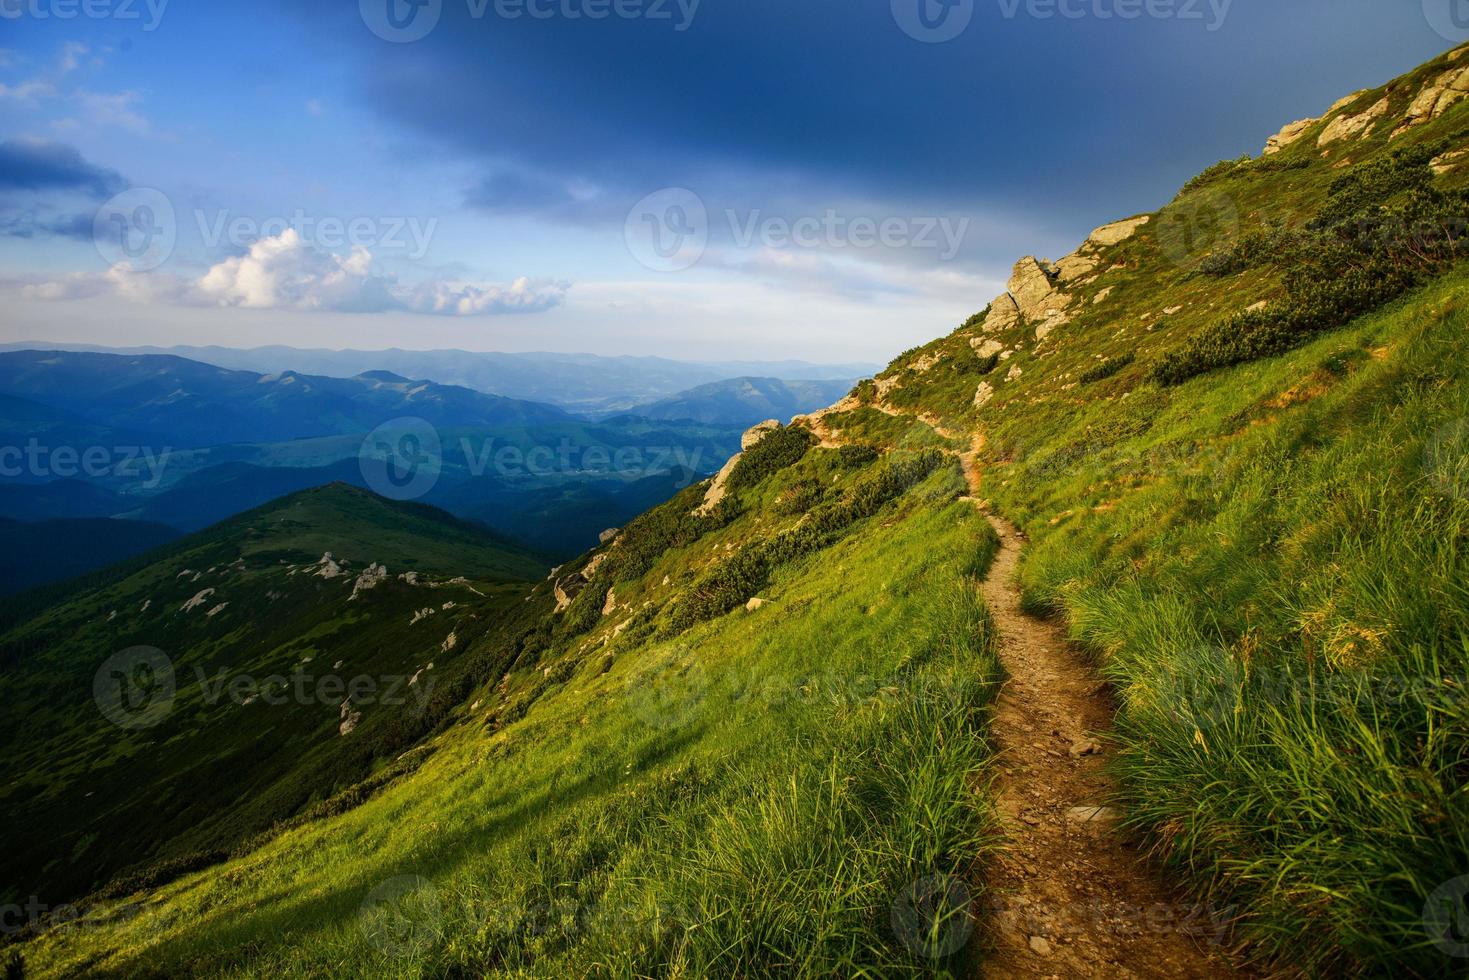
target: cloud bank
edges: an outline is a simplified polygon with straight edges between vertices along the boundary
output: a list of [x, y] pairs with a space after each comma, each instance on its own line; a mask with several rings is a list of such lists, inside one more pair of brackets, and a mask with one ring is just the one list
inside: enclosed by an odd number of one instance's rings
[[137, 273], [121, 262], [101, 274], [80, 273], [59, 279], [12, 283], [26, 300], [60, 301], [110, 295], [135, 302], [210, 307], [350, 313], [408, 312], [456, 317], [539, 313], [561, 305], [571, 284], [564, 281], [536, 281], [522, 276], [506, 286], [485, 286], [434, 279], [406, 286], [376, 269], [370, 251], [361, 247], [344, 256], [312, 246], [291, 228], [279, 235], [255, 242], [246, 254], [222, 260], [195, 280], [159, 272]]

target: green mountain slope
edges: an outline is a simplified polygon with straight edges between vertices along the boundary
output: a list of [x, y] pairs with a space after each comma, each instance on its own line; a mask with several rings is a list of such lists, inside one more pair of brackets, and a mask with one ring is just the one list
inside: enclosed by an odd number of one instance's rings
[[[0, 859], [0, 876], [12, 897], [35, 894], [60, 903], [126, 869], [224, 851], [371, 775], [430, 729], [464, 666], [459, 636], [467, 642], [498, 619], [522, 615], [528, 580], [542, 577], [538, 560], [432, 508], [394, 504], [340, 484], [289, 497], [92, 577], [40, 612], [0, 635], [4, 695], [13, 708], [0, 729], [5, 761], [0, 806], [13, 844]], [[348, 716], [358, 719], [349, 739], [338, 731]], [[458, 611], [465, 599], [475, 600], [478, 613]], [[386, 575], [376, 573], [378, 558], [390, 559]]]
[[904, 355], [837, 405], [774, 431], [749, 433], [747, 449], [713, 482], [690, 487], [534, 588], [519, 617], [487, 627], [464, 654], [485, 666], [460, 688], [407, 771], [355, 808], [306, 820], [223, 862], [170, 880], [128, 882], [85, 903], [83, 928], [41, 920], [19, 952], [38, 975], [164, 975], [879, 976], [972, 974], [985, 949], [987, 860], [1004, 844], [987, 787], [989, 705], [1000, 678], [990, 621], [975, 588], [996, 546], [976, 503], [1003, 512], [1030, 536], [1021, 579], [1035, 611], [1063, 615], [1112, 685], [1119, 712], [1109, 755], [1122, 779], [1126, 828], [1233, 931], [1230, 947], [1274, 973], [1435, 976], [1463, 972], [1454, 931], [1469, 854], [1464, 785], [1469, 659], [1469, 285], [1463, 253], [1469, 221], [1469, 60], [1455, 52], [1277, 136], [1268, 155], [1214, 166], [1160, 211], [1103, 228], [1058, 263], [1022, 259], [1006, 293], [948, 336]]

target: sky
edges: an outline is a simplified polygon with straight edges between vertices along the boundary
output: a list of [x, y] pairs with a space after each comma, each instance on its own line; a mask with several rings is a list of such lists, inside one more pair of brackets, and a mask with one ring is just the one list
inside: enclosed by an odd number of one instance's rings
[[1186, 179], [1217, 160], [1255, 152], [1287, 121], [1319, 114], [1341, 95], [1382, 82], [1469, 38], [1460, 0], [287, 0], [0, 0], [0, 341], [553, 351], [717, 359], [879, 362], [948, 331], [1000, 292], [1016, 257], [1065, 255], [1096, 225], [1162, 206]]

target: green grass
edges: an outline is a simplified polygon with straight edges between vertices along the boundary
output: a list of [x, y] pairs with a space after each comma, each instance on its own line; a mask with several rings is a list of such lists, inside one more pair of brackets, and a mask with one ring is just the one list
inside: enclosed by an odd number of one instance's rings
[[[538, 561], [480, 529], [432, 508], [390, 503], [358, 489], [335, 486], [294, 495], [88, 579], [69, 597], [0, 635], [0, 653], [6, 663], [0, 693], [12, 708], [0, 722], [0, 808], [12, 845], [0, 857], [5, 901], [23, 902], [31, 894], [52, 905], [68, 902], [124, 872], [151, 881], [161, 867], [219, 858], [275, 824], [372, 776], [436, 727], [486, 661], [506, 658], [500, 644], [535, 607], [524, 602], [525, 578], [542, 578]], [[94, 699], [94, 678], [112, 656], [136, 647], [155, 648], [170, 661], [176, 691], [156, 725], [125, 729], [109, 722]], [[350, 739], [338, 735], [338, 704], [355, 678], [368, 678], [376, 705], [363, 708], [360, 727]], [[242, 703], [249, 693], [229, 694], [229, 679], [281, 677], [286, 704]], [[377, 559], [388, 563], [388, 580], [350, 601], [356, 575]], [[330, 549], [348, 573], [328, 581], [302, 570]], [[442, 586], [411, 586], [395, 577], [407, 570]], [[407, 678], [432, 661], [429, 680], [409, 690]], [[182, 606], [206, 589], [214, 590], [200, 607], [185, 613]], [[411, 625], [414, 613], [427, 606], [436, 609], [432, 619]], [[446, 651], [441, 646], [452, 631], [463, 644]], [[298, 702], [291, 679], [298, 677], [308, 697]]]
[[[36, 974], [218, 973], [243, 976], [385, 975], [688, 976], [718, 975], [887, 976], [960, 971], [973, 951], [968, 913], [907, 899], [915, 882], [964, 881], [976, 899], [983, 893], [976, 864], [993, 841], [983, 784], [989, 749], [983, 733], [999, 675], [990, 623], [972, 575], [986, 567], [997, 543], [974, 509], [953, 501], [958, 476], [947, 466], [826, 550], [780, 567], [765, 592], [769, 605], [700, 625], [670, 641], [613, 642], [606, 656], [589, 652], [540, 690], [520, 721], [487, 726], [498, 705], [484, 705], [434, 738], [426, 762], [348, 812], [289, 830], [246, 856], [165, 885], [147, 897], [145, 911], [117, 922], [50, 931], [23, 949]], [[403, 888], [412, 894], [364, 916]]]
[[[1443, 442], [1469, 404], [1469, 288], [1455, 278], [1287, 358], [1262, 363], [1221, 385], [1198, 381], [1179, 400], [1189, 410], [1162, 414], [1145, 437], [1114, 447], [1117, 461], [1146, 460], [1130, 475], [1098, 461], [1034, 480], [1019, 472], [999, 495], [1013, 510], [1044, 512], [1054, 499], [1110, 505], [1100, 513], [1087, 507], [1038, 533], [1023, 576], [1031, 606], [1061, 609], [1122, 694], [1117, 733], [1130, 819], [1198, 889], [1239, 911], [1241, 932], [1264, 954], [1286, 954], [1316, 971], [1404, 969], [1429, 977], [1452, 965], [1428, 940], [1422, 913], [1432, 891], [1469, 869], [1469, 812], [1462, 787], [1469, 722], [1469, 497], [1462, 442]], [[1320, 393], [1312, 401], [1263, 414], [1241, 429], [1239, 418], [1259, 411], [1259, 391], [1287, 389], [1301, 376]]]

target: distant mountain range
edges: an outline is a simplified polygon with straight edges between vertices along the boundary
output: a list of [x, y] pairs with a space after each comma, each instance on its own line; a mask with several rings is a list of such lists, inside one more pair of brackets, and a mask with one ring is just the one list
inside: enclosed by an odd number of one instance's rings
[[606, 357], [588, 354], [471, 352], [459, 350], [416, 351], [397, 349], [374, 351], [310, 349], [270, 346], [245, 350], [221, 347], [109, 347], [36, 341], [0, 344], [0, 352], [38, 349], [119, 354], [171, 355], [232, 370], [271, 374], [290, 372], [346, 379], [377, 371], [449, 385], [456, 385], [503, 397], [540, 402], [583, 414], [610, 414], [678, 394], [703, 385], [735, 378], [756, 377], [793, 381], [821, 381], [858, 379], [876, 373], [878, 364], [817, 364], [793, 360], [776, 361], [688, 362], [656, 357]]
[[463, 387], [411, 380], [379, 369], [350, 378], [319, 377], [288, 371], [276, 374], [226, 369], [170, 355], [120, 355], [84, 352], [29, 350], [0, 353], [0, 393], [10, 399], [0, 407], [23, 412], [26, 429], [34, 434], [38, 422], [54, 425], [85, 423], [144, 435], [176, 449], [240, 442], [272, 442], [369, 430], [396, 417], [413, 416], [437, 426], [474, 426], [567, 421], [570, 416], [553, 406], [487, 394]]
[[753, 424], [771, 418], [784, 422], [797, 415], [806, 414], [831, 405], [838, 401], [852, 389], [856, 379], [790, 381], [764, 377], [740, 377], [699, 386], [674, 396], [634, 407], [628, 413], [646, 418], [664, 420], [690, 420], [711, 423]]
[[27, 552], [44, 538], [68, 553], [37, 557], [24, 572], [0, 578], [0, 593], [87, 571], [289, 494], [335, 482], [376, 489], [363, 462], [364, 447], [396, 442], [366, 438], [385, 423], [424, 425], [433, 479], [411, 496], [518, 539], [555, 560], [578, 554], [599, 535], [718, 469], [738, 447], [740, 431], [769, 414], [768, 403], [690, 398], [681, 410], [651, 418], [629, 415], [596, 422], [557, 407], [373, 370], [351, 378], [229, 369], [169, 355], [26, 350], [0, 353], [0, 521], [0, 538]]

